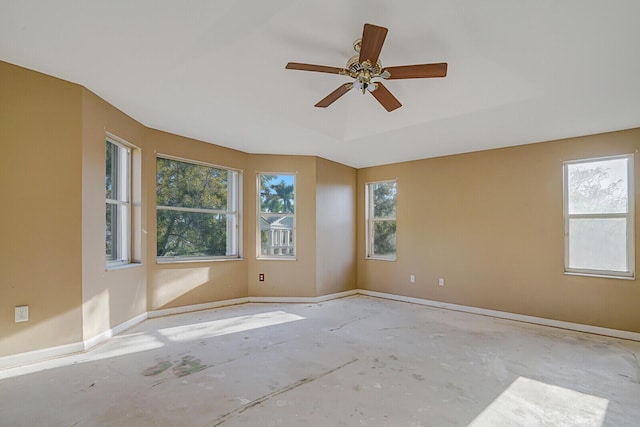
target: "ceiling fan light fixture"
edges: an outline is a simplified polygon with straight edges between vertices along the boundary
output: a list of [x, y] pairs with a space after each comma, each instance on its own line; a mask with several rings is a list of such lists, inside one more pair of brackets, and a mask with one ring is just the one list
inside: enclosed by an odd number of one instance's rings
[[447, 73], [447, 63], [436, 63], [394, 66], [383, 68], [379, 57], [388, 31], [387, 28], [371, 24], [364, 24], [362, 36], [353, 43], [353, 47], [357, 55], [352, 56], [347, 62], [345, 68], [290, 62], [286, 65], [285, 69], [320, 72], [348, 76], [355, 80], [351, 83], [344, 83], [314, 106], [326, 108], [346, 93], [353, 88], [361, 90], [363, 94], [370, 92], [377, 101], [389, 112], [402, 106], [381, 81], [374, 82], [373, 79], [395, 80], [423, 78], [446, 77]]

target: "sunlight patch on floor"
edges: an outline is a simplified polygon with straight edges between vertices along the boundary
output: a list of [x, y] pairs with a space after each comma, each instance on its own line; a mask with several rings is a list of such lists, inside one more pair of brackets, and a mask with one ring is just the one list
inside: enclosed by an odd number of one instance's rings
[[250, 315], [199, 323], [160, 329], [157, 331], [165, 338], [175, 342], [182, 342], [201, 339], [256, 329], [305, 319], [303, 317], [282, 311], [269, 312]]
[[480, 427], [501, 425], [520, 426], [539, 426], [543, 425], [566, 426], [602, 427], [609, 402], [605, 399], [558, 386], [548, 384], [525, 377], [519, 377], [476, 418], [470, 423], [468, 427]]

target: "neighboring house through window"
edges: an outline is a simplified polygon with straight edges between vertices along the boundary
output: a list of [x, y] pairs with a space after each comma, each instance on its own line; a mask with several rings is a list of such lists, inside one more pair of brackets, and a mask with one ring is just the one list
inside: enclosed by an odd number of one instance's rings
[[396, 180], [367, 183], [365, 200], [366, 206], [366, 221], [367, 225], [366, 238], [367, 258], [373, 259], [392, 260], [396, 260]]
[[105, 143], [106, 153], [105, 197], [106, 205], [106, 262], [108, 267], [131, 263], [131, 257], [131, 148], [125, 145], [114, 137], [108, 136]]
[[202, 163], [167, 157], [158, 157], [156, 162], [157, 224], [157, 256], [159, 261], [240, 258], [240, 213], [241, 175], [239, 171]]
[[564, 211], [565, 233], [565, 273], [625, 277], [634, 278], [634, 234], [633, 211], [634, 203], [633, 192], [633, 155], [586, 160], [564, 162]]
[[294, 259], [296, 255], [295, 238], [295, 175], [279, 173], [259, 173], [258, 178], [258, 227], [258, 241], [257, 254], [258, 258], [283, 258]]

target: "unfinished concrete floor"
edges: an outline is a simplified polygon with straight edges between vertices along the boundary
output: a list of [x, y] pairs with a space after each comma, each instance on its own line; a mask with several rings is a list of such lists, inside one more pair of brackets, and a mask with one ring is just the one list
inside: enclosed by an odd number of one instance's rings
[[357, 296], [316, 304], [249, 304], [148, 320], [86, 353], [0, 372], [0, 426], [334, 426], [640, 426], [640, 343], [367, 297]]

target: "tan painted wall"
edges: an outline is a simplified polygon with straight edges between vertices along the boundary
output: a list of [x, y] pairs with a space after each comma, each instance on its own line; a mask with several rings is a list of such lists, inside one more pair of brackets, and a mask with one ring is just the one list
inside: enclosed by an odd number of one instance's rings
[[[316, 157], [299, 156], [250, 155], [245, 180], [245, 192], [247, 196], [244, 203], [246, 239], [245, 256], [248, 261], [248, 273], [249, 295], [259, 297], [276, 296], [316, 297], [315, 281], [316, 277], [316, 193], [315, 189], [316, 169]], [[257, 260], [256, 255], [256, 235], [257, 213], [256, 209], [257, 177], [258, 172], [296, 173], [296, 228], [297, 260]], [[265, 282], [259, 282], [258, 278], [259, 273], [265, 273]]]
[[[156, 155], [161, 154], [242, 170], [244, 174], [244, 198], [247, 199], [247, 189], [252, 183], [252, 174], [246, 171], [248, 154], [234, 150], [147, 128], [145, 136], [146, 149], [143, 156], [147, 202], [147, 223], [148, 249], [146, 261], [148, 268], [148, 309], [152, 310], [204, 303], [248, 296], [247, 279], [247, 260], [234, 260], [161, 264], [156, 263], [156, 228], [155, 191]], [[247, 245], [247, 235], [245, 232], [243, 245], [246, 253]], [[247, 230], [247, 219], [243, 218], [244, 230]], [[245, 217], [248, 212], [245, 204]]]
[[[0, 204], [0, 311], [0, 356], [78, 342], [82, 339], [81, 298], [81, 220], [82, 163], [81, 106], [82, 88], [76, 85], [5, 63], [0, 61]], [[14, 306], [27, 304], [30, 309], [30, 321], [14, 323]]]
[[[617, 329], [640, 332], [640, 288], [637, 281], [563, 275], [563, 227], [562, 162], [566, 160], [635, 153], [640, 143], [640, 129], [417, 161], [358, 170], [358, 286], [364, 289]], [[398, 262], [364, 260], [364, 182], [397, 178]], [[638, 200], [640, 166], [636, 155], [635, 170], [636, 207]], [[409, 284], [409, 274], [416, 274], [416, 284]], [[437, 283], [439, 277], [445, 278], [445, 287], [439, 287]], [[636, 232], [636, 248], [640, 250], [640, 234]]]
[[356, 214], [355, 210], [356, 202], [356, 169], [317, 157], [316, 165], [316, 295], [325, 295], [355, 289], [356, 283]]
[[[82, 251], [83, 339], [88, 339], [108, 330], [145, 312], [147, 307], [146, 294], [146, 265], [141, 263], [146, 253], [146, 219], [143, 213], [146, 209], [146, 200], [142, 198], [140, 177], [148, 171], [140, 168], [140, 154], [146, 152], [144, 141], [144, 126], [129, 117], [87, 90], [83, 88], [82, 155]], [[138, 148], [133, 153], [134, 168], [133, 177], [134, 181], [133, 208], [134, 223], [133, 232], [135, 249], [133, 255], [139, 264], [118, 269], [106, 270], [105, 246], [105, 143], [106, 132], [113, 134]]]

